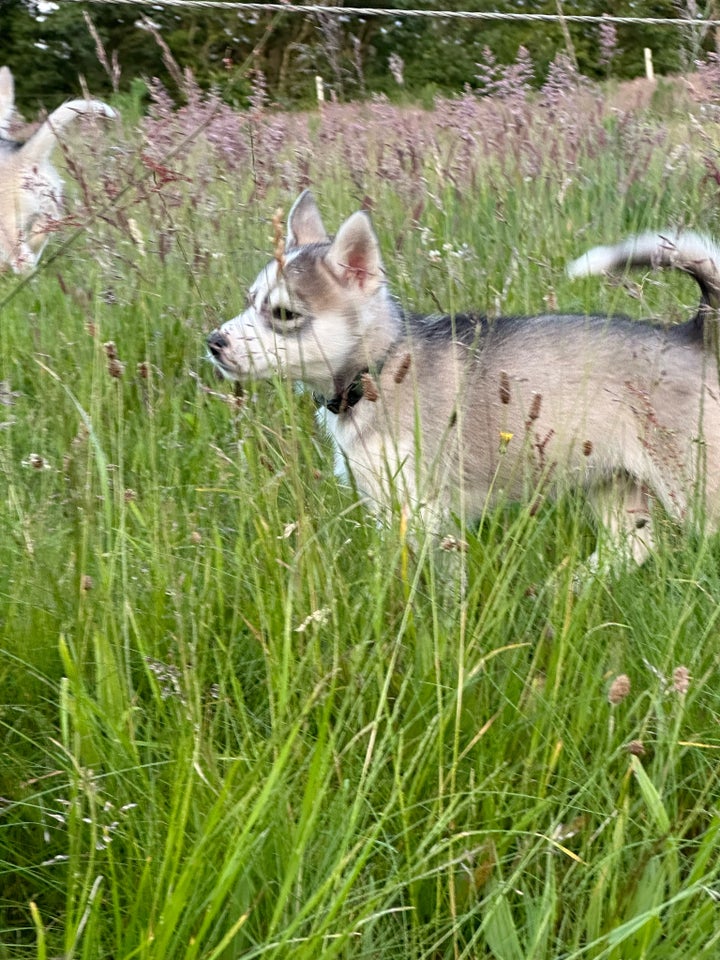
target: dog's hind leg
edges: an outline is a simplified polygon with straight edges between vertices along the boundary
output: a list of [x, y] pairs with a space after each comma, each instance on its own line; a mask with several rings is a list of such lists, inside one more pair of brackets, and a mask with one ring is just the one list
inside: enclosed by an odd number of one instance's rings
[[14, 110], [14, 83], [12, 74], [8, 67], [4, 66], [0, 68], [0, 136], [7, 136], [9, 126]]
[[650, 498], [646, 487], [635, 479], [627, 475], [619, 475], [603, 485], [592, 488], [588, 493], [588, 501], [600, 526], [598, 547], [588, 561], [589, 567], [596, 571], [616, 572], [631, 560], [640, 566], [651, 555], [655, 546]]

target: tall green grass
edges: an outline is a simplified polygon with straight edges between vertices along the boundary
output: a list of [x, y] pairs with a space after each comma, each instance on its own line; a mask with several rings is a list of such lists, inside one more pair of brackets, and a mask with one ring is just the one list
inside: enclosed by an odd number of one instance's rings
[[[97, 223], [22, 287], [11, 275], [0, 278], [0, 489], [0, 725], [0, 957], [135, 960], [231, 960], [242, 957], [542, 960], [718, 957], [718, 595], [717, 542], [660, 524], [661, 549], [650, 564], [612, 580], [575, 578], [595, 538], [579, 501], [500, 507], [476, 530], [461, 531], [468, 550], [449, 558], [429, 544], [409, 545], [401, 521], [380, 529], [333, 477], [329, 444], [314, 430], [312, 401], [281, 381], [250, 386], [241, 399], [215, 380], [204, 356], [203, 334], [241, 308], [245, 289], [272, 250], [270, 215], [294, 199], [286, 178], [292, 143], [284, 145], [259, 197], [256, 170], [229, 171], [206, 150], [174, 162], [192, 182], [127, 181], [119, 215]], [[669, 146], [660, 122], [647, 115], [626, 126], [604, 118], [595, 148], [561, 160], [563, 131], [528, 130], [524, 156], [534, 155], [534, 176], [499, 144], [478, 153], [466, 181], [441, 161], [455, 146], [447, 130], [412, 184], [379, 176], [368, 162], [361, 182], [348, 176], [340, 143], [320, 148], [308, 172], [331, 230], [369, 195], [393, 287], [410, 308], [531, 312], [551, 306], [685, 317], [696, 299], [691, 285], [663, 274], [628, 290], [564, 279], [563, 264], [588, 246], [635, 229], [679, 222], [713, 229], [718, 187], [705, 176], [704, 147], [686, 147], [682, 130]], [[118, 171], [140, 154], [138, 134], [129, 128], [119, 135]], [[629, 694], [608, 699], [612, 682], [628, 675]], [[367, 153], [372, 155], [374, 126], [364, 118]], [[407, 198], [423, 199], [415, 221]]]

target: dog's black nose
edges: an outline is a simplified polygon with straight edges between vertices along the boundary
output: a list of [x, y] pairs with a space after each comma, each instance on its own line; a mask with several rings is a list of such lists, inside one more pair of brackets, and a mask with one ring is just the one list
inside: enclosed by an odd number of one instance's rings
[[218, 357], [221, 353], [229, 344], [227, 337], [220, 330], [215, 330], [208, 335], [207, 342], [209, 349], [212, 355]]

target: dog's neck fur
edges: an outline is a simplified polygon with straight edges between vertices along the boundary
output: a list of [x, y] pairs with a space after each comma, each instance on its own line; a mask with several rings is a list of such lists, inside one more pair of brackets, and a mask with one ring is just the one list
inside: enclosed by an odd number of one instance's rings
[[318, 407], [325, 407], [332, 413], [338, 415], [355, 406], [365, 395], [365, 385], [367, 375], [374, 380], [379, 377], [386, 362], [404, 335], [404, 314], [400, 306], [392, 297], [384, 285], [377, 293], [378, 302], [372, 320], [364, 326], [360, 348], [361, 357], [353, 356], [342, 369], [332, 372], [331, 387], [334, 393], [328, 397], [326, 385], [313, 385], [313, 397]]

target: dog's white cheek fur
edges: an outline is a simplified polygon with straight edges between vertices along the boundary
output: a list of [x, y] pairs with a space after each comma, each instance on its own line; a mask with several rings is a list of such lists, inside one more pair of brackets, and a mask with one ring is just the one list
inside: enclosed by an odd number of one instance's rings
[[253, 310], [249, 310], [222, 325], [219, 332], [228, 340], [228, 346], [223, 349], [222, 364], [228, 371], [242, 379], [251, 376], [260, 379], [270, 377], [277, 371], [282, 370], [284, 363], [285, 346], [271, 329], [267, 328]]

